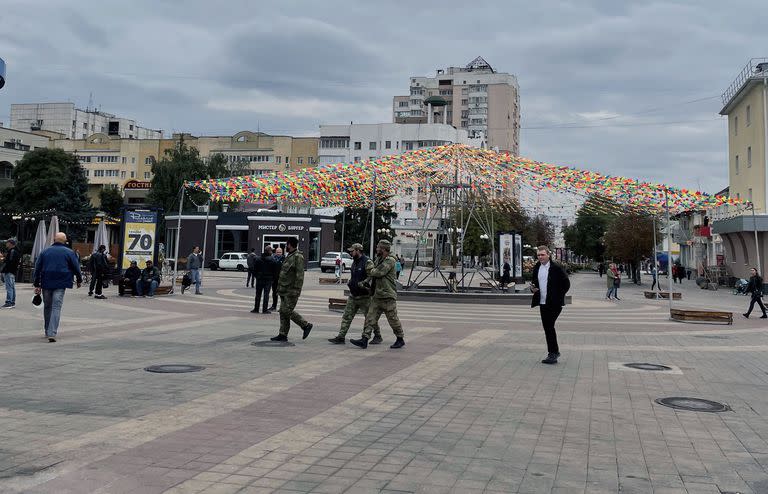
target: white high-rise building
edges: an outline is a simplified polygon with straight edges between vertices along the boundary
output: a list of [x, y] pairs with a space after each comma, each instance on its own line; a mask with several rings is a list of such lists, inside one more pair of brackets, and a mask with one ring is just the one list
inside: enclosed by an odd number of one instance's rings
[[451, 67], [437, 70], [434, 77], [411, 76], [409, 95], [393, 97], [393, 123], [422, 123], [441, 122], [467, 131], [470, 137], [482, 139], [485, 147], [510, 152], [514, 155], [519, 155], [520, 109], [519, 87], [516, 77], [512, 74], [497, 72], [480, 56], [464, 67]]
[[28, 104], [11, 104], [11, 128], [28, 132], [43, 131], [59, 133], [70, 139], [85, 139], [94, 134], [101, 133], [125, 139], [159, 139], [163, 137], [162, 130], [151, 129], [139, 126], [134, 120], [95, 110], [84, 110], [75, 108], [74, 103], [32, 103]]

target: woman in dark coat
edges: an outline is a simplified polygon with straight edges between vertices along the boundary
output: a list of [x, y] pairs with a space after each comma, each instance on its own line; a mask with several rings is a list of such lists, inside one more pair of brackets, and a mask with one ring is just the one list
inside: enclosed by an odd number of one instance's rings
[[763, 278], [758, 274], [757, 269], [753, 267], [749, 269], [751, 274], [746, 290], [747, 293], [751, 293], [751, 299], [748, 311], [742, 315], [746, 318], [748, 318], [753, 309], [755, 304], [757, 303], [762, 311], [762, 315], [761, 318], [768, 318], [765, 307], [762, 300], [763, 290]]
[[501, 279], [502, 289], [506, 289], [506, 288], [511, 282], [511, 277], [510, 273], [511, 271], [511, 267], [509, 263], [505, 262], [503, 265], [503, 274]]

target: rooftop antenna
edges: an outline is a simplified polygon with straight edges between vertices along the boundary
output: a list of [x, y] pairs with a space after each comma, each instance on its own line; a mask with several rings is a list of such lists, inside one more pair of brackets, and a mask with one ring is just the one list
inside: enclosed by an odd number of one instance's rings
[[88, 106], [86, 111], [90, 112], [93, 107], [94, 110], [93, 92], [91, 91], [89, 95], [89, 101]]

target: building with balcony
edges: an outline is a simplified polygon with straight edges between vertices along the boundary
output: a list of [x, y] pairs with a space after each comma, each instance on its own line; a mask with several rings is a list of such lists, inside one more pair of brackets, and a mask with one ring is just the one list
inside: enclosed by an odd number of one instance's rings
[[510, 152], [514, 155], [519, 155], [520, 108], [519, 86], [515, 75], [498, 72], [480, 56], [463, 67], [452, 67], [437, 70], [435, 77], [424, 77], [414, 76], [410, 78], [409, 95], [393, 97], [393, 123], [443, 123], [467, 131], [470, 138], [479, 138], [484, 147]]
[[13, 172], [17, 161], [21, 160], [26, 153], [35, 149], [49, 147], [49, 139], [46, 137], [26, 132], [18, 131], [0, 126], [0, 188], [6, 188], [12, 186]]

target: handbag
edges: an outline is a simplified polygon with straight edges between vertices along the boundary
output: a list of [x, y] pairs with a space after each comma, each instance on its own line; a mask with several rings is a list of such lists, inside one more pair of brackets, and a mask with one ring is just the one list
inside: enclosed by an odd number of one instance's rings
[[617, 277], [618, 278], [614, 278], [613, 286], [617, 288], [620, 287], [621, 279]]

